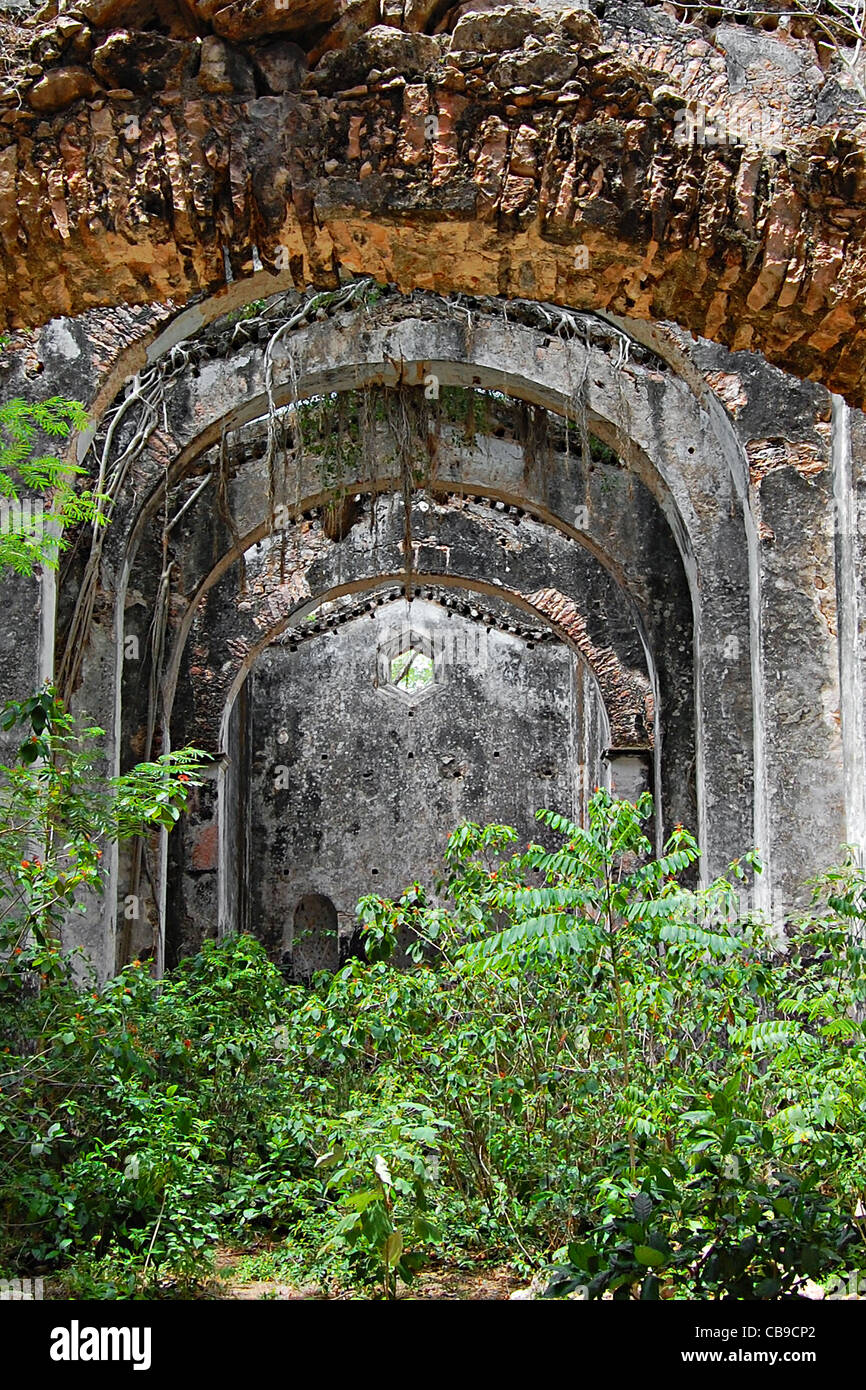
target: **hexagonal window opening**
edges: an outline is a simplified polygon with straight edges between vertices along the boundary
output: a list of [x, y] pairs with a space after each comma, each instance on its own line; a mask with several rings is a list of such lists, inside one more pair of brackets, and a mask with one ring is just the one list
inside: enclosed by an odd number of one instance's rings
[[433, 643], [429, 637], [421, 633], [405, 629], [394, 633], [380, 647], [378, 657], [378, 683], [380, 689], [405, 701], [412, 703], [424, 698], [435, 689], [439, 675]]
[[407, 695], [414, 696], [426, 690], [433, 684], [435, 677], [433, 658], [417, 648], [411, 647], [404, 649], [390, 660], [390, 683], [398, 690]]

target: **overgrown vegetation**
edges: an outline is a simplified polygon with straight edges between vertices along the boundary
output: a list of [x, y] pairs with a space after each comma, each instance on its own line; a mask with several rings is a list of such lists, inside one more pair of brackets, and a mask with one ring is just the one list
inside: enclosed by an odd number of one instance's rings
[[87, 416], [80, 403], [59, 397], [32, 404], [16, 398], [0, 406], [0, 572], [10, 569], [22, 575], [31, 575], [38, 566], [57, 568], [59, 552], [67, 546], [62, 529], [89, 521], [102, 525], [99, 494], [75, 486], [86, 470], [53, 455], [36, 452], [41, 438], [64, 439], [86, 426]]
[[[0, 726], [19, 745], [13, 765], [0, 768], [0, 1274], [45, 1273], [72, 1296], [120, 1298], [191, 1292], [209, 1275], [219, 1241], [252, 1247], [246, 1270], [393, 1298], [431, 1255], [470, 1265], [496, 1260], [541, 1278], [548, 1296], [775, 1299], [799, 1291], [807, 1280], [866, 1267], [866, 1037], [864, 1033], [866, 877], [849, 862], [814, 884], [813, 911], [791, 924], [784, 952], [737, 896], [760, 867], [752, 854], [700, 893], [683, 886], [698, 846], [679, 825], [657, 861], [643, 830], [653, 807], [593, 796], [586, 829], [542, 810], [545, 843], [518, 847], [512, 828], [463, 824], [450, 837], [441, 884], [410, 886], [397, 903], [369, 895], [357, 907], [364, 953], [307, 988], [289, 985], [250, 936], [210, 944], [162, 981], [140, 960], [101, 984], [61, 943], [64, 922], [104, 888], [103, 853], [118, 842], [174, 826], [201, 768], [196, 750], [183, 750], [106, 779], [100, 729], [80, 729], [49, 685], [25, 701], [6, 703]], [[76, 469], [35, 453], [39, 432], [64, 436], [85, 419], [74, 402], [34, 406], [14, 401], [0, 413], [0, 495], [50, 494], [51, 527], [18, 526], [0, 534], [0, 571], [55, 563], [64, 524], [103, 520], [100, 497], [75, 493]], [[396, 413], [395, 437], [409, 452], [418, 422]], [[397, 944], [409, 950], [410, 967], [396, 968]]]
[[305, 399], [279, 417], [297, 455], [307, 450], [315, 459], [320, 482], [340, 499], [348, 488], [377, 485], [382, 475], [408, 464], [414, 485], [421, 486], [435, 475], [437, 454], [442, 443], [457, 438], [462, 449], [477, 448], [488, 434], [512, 434], [523, 451], [527, 470], [537, 469], [545, 480], [554, 473], [557, 453], [569, 457], [572, 447], [584, 448], [589, 460], [617, 466], [617, 455], [597, 437], [586, 432], [584, 441], [572, 437], [575, 422], [560, 422], [546, 410], [496, 390], [439, 385], [434, 388], [372, 386]]
[[[706, 891], [691, 892], [680, 883], [698, 848], [681, 826], [655, 861], [643, 829], [652, 807], [594, 794], [586, 830], [549, 811], [539, 814], [554, 847], [519, 845], [509, 827], [463, 824], [451, 835], [438, 896], [414, 883], [396, 903], [371, 895], [358, 905], [365, 954], [307, 989], [287, 984], [249, 936], [209, 944], [161, 983], [138, 961], [102, 985], [74, 974], [57, 943], [60, 914], [100, 877], [95, 831], [121, 836], [177, 816], [193, 768], [161, 761], [95, 793], [82, 761], [88, 751], [49, 692], [6, 712], [26, 733], [18, 764], [3, 772], [3, 917], [0, 977], [0, 1264], [4, 1273], [46, 1272], [74, 1295], [107, 1298], [180, 1294], [207, 1276], [220, 1240], [258, 1249], [248, 1272], [352, 1287], [363, 1297], [394, 1297], [431, 1255], [466, 1264], [505, 1261], [527, 1276], [542, 1271], [549, 1296], [778, 1298], [813, 1279], [866, 1264], [862, 1231], [866, 1159], [862, 875], [848, 864], [815, 884], [814, 912], [792, 927], [786, 955], [777, 952], [757, 917], [737, 910], [737, 893], [758, 866], [751, 855]], [[410, 942], [410, 967], [392, 964], [397, 941]]]

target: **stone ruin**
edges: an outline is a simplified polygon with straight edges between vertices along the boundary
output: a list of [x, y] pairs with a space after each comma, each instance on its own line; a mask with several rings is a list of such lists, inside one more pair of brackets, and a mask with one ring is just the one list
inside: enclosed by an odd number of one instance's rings
[[107, 853], [109, 893], [67, 931], [104, 976], [135, 954], [152, 954], [161, 969], [215, 934], [246, 928], [301, 977], [350, 950], [356, 898], [435, 874], [447, 834], [460, 819], [509, 822], [527, 839], [542, 805], [582, 819], [593, 787], [654, 795], [656, 846], [681, 822], [699, 836], [704, 880], [755, 845], [766, 863], [753, 901], [779, 921], [804, 902], [804, 879], [866, 838], [863, 609], [866, 464], [866, 74], [855, 35], [822, 0], [800, 8], [619, 3], [508, 5], [410, 0], [52, 0], [40, 10], [6, 0], [0, 116], [0, 399], [74, 396], [92, 417], [74, 455], [111, 499], [111, 526], [79, 537], [56, 575], [1, 581], [0, 689], [19, 697], [51, 677], [77, 713], [106, 730], [106, 771], [191, 743], [214, 759], [175, 835]]

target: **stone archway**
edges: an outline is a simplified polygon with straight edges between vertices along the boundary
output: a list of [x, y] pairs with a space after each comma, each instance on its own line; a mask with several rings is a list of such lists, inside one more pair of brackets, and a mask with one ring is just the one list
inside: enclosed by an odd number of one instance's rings
[[[187, 346], [172, 358], [161, 423], [136, 471], [136, 487], [120, 493], [104, 555], [102, 590], [118, 596], [109, 622], [118, 651], [127, 631], [121, 616], [142, 540], [157, 523], [170, 490], [176, 490], [182, 516], [197, 506], [216, 520], [207, 492], [214, 448], [222, 458], [225, 437], [229, 466], [224, 503], [233, 515], [233, 536], [218, 540], [220, 559], [197, 579], [186, 561], [181, 631], [188, 631], [203, 601], [222, 603], [218, 584], [230, 584], [223, 597], [231, 608], [232, 569], [242, 551], [262, 542], [272, 530], [267, 477], [256, 422], [292, 398], [331, 389], [421, 390], [432, 375], [444, 387], [492, 390], [579, 425], [584, 415], [605, 448], [615, 445], [625, 468], [589, 495], [572, 464], [544, 479], [521, 476], [520, 455], [505, 455], [494, 437], [469, 460], [440, 451], [430, 497], [464, 496], [463, 507], [488, 500], [501, 531], [509, 513], [533, 516], [576, 544], [575, 556], [600, 567], [633, 605], [639, 644], [652, 653], [664, 686], [654, 693], [668, 716], [664, 738], [656, 741], [655, 783], [666, 776], [681, 799], [669, 815], [704, 827], [704, 840], [719, 867], [753, 837], [741, 814], [761, 804], [753, 800], [748, 762], [754, 716], [752, 697], [741, 679], [754, 660], [750, 631], [749, 525], [744, 460], [715, 397], [695, 391], [648, 351], [601, 321], [560, 320], [527, 304], [522, 323], [512, 309], [504, 320], [483, 303], [467, 315], [435, 301], [419, 304], [386, 298], [381, 306], [311, 324], [282, 339], [291, 348], [280, 363], [273, 351], [241, 339], [225, 349], [220, 336]], [[660, 541], [667, 548], [699, 640], [671, 628], [671, 610], [653, 609]], [[294, 504], [308, 512], [327, 503], [329, 494], [307, 459], [295, 483]], [[631, 526], [626, 542], [623, 520], [635, 512], [636, 489], [643, 489], [660, 518], [644, 536]], [[732, 752], [726, 757], [699, 735], [696, 742], [688, 706], [691, 698]], [[200, 684], [201, 696], [220, 705], [229, 654], [219, 660], [223, 673]], [[604, 491], [617, 475], [624, 489], [619, 510], [604, 503]], [[372, 481], [375, 493], [392, 491], [399, 480], [387, 469]], [[688, 759], [697, 764], [698, 814], [683, 792], [693, 777]], [[712, 648], [700, 634], [724, 623], [726, 643]], [[551, 587], [540, 570], [525, 593]], [[718, 716], [700, 702], [703, 687], [718, 704]], [[612, 597], [598, 608], [616, 627]], [[342, 486], [369, 486], [369, 480], [345, 477]], [[670, 718], [679, 700], [687, 721]], [[394, 573], [403, 562], [397, 553], [386, 570]], [[81, 698], [92, 688], [86, 668]], [[499, 540], [507, 549], [514, 543], [504, 531]], [[231, 462], [234, 438], [242, 452]]]
[[[573, 416], [575, 392], [583, 381], [587, 414], [599, 436], [614, 445], [630, 468], [657, 497], [676, 540], [691, 586], [695, 623], [726, 634], [718, 643], [698, 638], [706, 671], [697, 675], [711, 702], [725, 702], [727, 689], [743, 691], [741, 671], [754, 659], [749, 618], [751, 580], [747, 565], [754, 564], [754, 534], [746, 507], [745, 462], [716, 399], [700, 398], [652, 358], [620, 366], [623, 343], [620, 331], [600, 325], [597, 344], [551, 334], [479, 310], [470, 322], [452, 312], [406, 313], [398, 300], [396, 315], [376, 310], [312, 325], [292, 338], [292, 353], [304, 366], [299, 377], [285, 360], [274, 382], [273, 399], [278, 406], [293, 394], [338, 389], [378, 380], [423, 380], [435, 372], [444, 384], [483, 383]], [[246, 344], [233, 354], [196, 356], [196, 374], [183, 378], [177, 406], [168, 405], [175, 478], [194, 465], [228, 427], [239, 430], [267, 409], [265, 351]], [[753, 797], [740, 779], [752, 740], [752, 705], [747, 676], [744, 704], [720, 708], [716, 728], [729, 747], [727, 757], [710, 756], [714, 776], [734, 776], [727, 803], [738, 824], [742, 805]], [[609, 535], [595, 534], [593, 508], [580, 530], [573, 525], [577, 511], [585, 511], [584, 498], [566, 493], [544, 499], [544, 514], [609, 564], [616, 549]], [[526, 504], [525, 486], [484, 469], [455, 479], [461, 487], [481, 487], [510, 502]], [[246, 545], [267, 532], [267, 521], [256, 528], [242, 489], [237, 491], [237, 525]], [[321, 482], [312, 474], [295, 489], [305, 504], [321, 500]], [[724, 816], [725, 797], [713, 788], [706, 797]], [[158, 508], [161, 494], [156, 471], [149, 507]], [[729, 850], [737, 853], [743, 834], [737, 831]]]
[[[250, 277], [264, 264], [295, 285], [335, 283], [340, 268], [369, 272], [404, 289], [506, 293], [648, 319], [675, 319], [694, 332], [764, 354], [787, 369], [826, 381], [858, 404], [863, 398], [863, 153], [844, 103], [827, 126], [809, 25], [740, 43], [737, 72], [746, 74], [746, 96], [739, 101], [724, 37], [645, 7], [636, 29], [633, 15], [543, 12], [513, 5], [505, 17], [453, 13], [443, 33], [403, 32], [403, 10], [382, 27], [361, 2], [339, 19], [327, 4], [313, 28], [307, 7], [230, 5], [219, 11], [164, 6], [145, 32], [132, 8], [84, 0], [75, 35], [50, 26], [33, 44], [46, 69], [39, 77], [21, 72], [2, 148], [2, 296], [10, 321], [35, 323], [97, 305], [183, 299], [224, 289], [227, 280]], [[750, 62], [760, 68], [773, 131], [744, 136], [737, 125], [720, 145], [679, 140], [682, 108], [748, 112]], [[277, 62], [262, 54], [262, 36], [302, 41]], [[436, 12], [422, 8], [412, 28], [436, 27]], [[797, 158], [780, 154], [797, 136]], [[130, 28], [111, 33], [123, 13]]]
[[[432, 883], [439, 874], [447, 836], [460, 820], [508, 822], [523, 840], [538, 835], [533, 812], [551, 805], [582, 821], [592, 786], [610, 783], [610, 750], [618, 747], [595, 676], [564, 630], [503, 591], [483, 592], [470, 581], [424, 582], [410, 605], [393, 576], [360, 592], [320, 594], [312, 607], [329, 615], [311, 626], [300, 613], [294, 626], [278, 625], [248, 657], [223, 719], [222, 768], [173, 839], [166, 917], [170, 956], [194, 948], [201, 935], [246, 924], [278, 959], [282, 925], [299, 890], [313, 877], [338, 908], [342, 934], [349, 935], [357, 899], [371, 892], [397, 897], [415, 876]], [[434, 685], [417, 699], [400, 698], [382, 684], [383, 657], [404, 646], [408, 630], [434, 655]], [[639, 790], [649, 787], [652, 774], [651, 738], [630, 744], [625, 755], [644, 768]]]
[[[809, 829], [792, 820], [786, 807], [799, 800], [796, 768], [831, 819], [836, 816], [838, 782], [826, 778], [816, 794], [809, 761], [791, 760], [767, 706], [778, 707], [786, 689], [767, 682], [762, 668], [771, 632], [774, 663], [783, 657], [781, 615], [769, 598], [768, 579], [800, 541], [774, 524], [772, 551], [762, 538], [777, 510], [762, 513], [760, 502], [777, 496], [780, 472], [764, 479], [721, 401], [680, 343], [635, 341], [621, 326], [524, 302], [508, 306], [483, 300], [457, 303], [387, 294], [376, 303], [303, 315], [279, 341], [292, 351], [270, 355], [257, 320], [214, 328], [174, 349], [170, 333], [161, 340], [169, 352], [157, 428], [135, 470], [135, 485], [120, 492], [100, 575], [102, 614], [94, 627], [78, 700], [108, 726], [122, 755], [114, 701], [104, 702], [105, 680], [139, 680], [121, 659], [133, 567], [159, 564], [154, 544], [168, 498], [186, 517], [215, 512], [211, 488], [224, 452], [226, 497], [238, 537], [212, 532], [218, 558], [212, 568], [182, 565], [186, 580], [172, 599], [182, 625], [235, 564], [241, 550], [268, 537], [268, 358], [276, 411], [307, 393], [379, 390], [422, 394], [431, 375], [448, 389], [485, 391], [570, 423], [575, 442], [582, 418], [618, 463], [596, 465], [589, 493], [573, 452], [549, 478], [523, 474], [519, 459], [492, 432], [471, 457], [445, 447], [429, 485], [431, 500], [460, 499], [508, 518], [524, 514], [568, 537], [610, 575], [636, 606], [640, 641], [653, 652], [660, 680], [677, 666], [661, 656], [672, 632], [659, 587], [651, 578], [654, 560], [667, 553], [691, 613], [687, 670], [657, 691], [661, 711], [688, 696], [697, 706], [697, 722], [675, 718], [655, 745], [656, 779], [681, 764], [664, 754], [680, 729], [696, 730], [694, 770], [703, 801], [699, 817], [686, 808], [676, 817], [697, 825], [728, 824], [730, 840], [704, 835], [718, 867], [752, 840], [764, 849], [780, 882], [800, 876]], [[310, 458], [297, 472], [291, 514], [301, 507], [304, 525], [331, 506], [332, 495]], [[373, 477], [346, 474], [342, 482], [389, 494], [400, 482], [392, 467]], [[784, 758], [785, 800], [771, 804], [765, 792], [770, 758]], [[809, 505], [820, 509], [825, 490], [807, 457]], [[798, 632], [814, 644], [808, 594], [803, 590]], [[833, 756], [826, 666], [820, 672], [829, 758]], [[155, 570], [142, 589], [136, 577], [133, 592], [154, 594]], [[818, 552], [819, 583], [826, 584], [823, 551]], [[824, 662], [826, 641], [819, 623], [818, 649]], [[810, 759], [823, 755], [810, 733]], [[672, 646], [686, 640], [681, 626]]]
[[[330, 0], [212, 7], [85, 0], [70, 17], [37, 30], [0, 100], [0, 287], [8, 320], [17, 326], [84, 309], [86, 319], [49, 326], [61, 357], [92, 338], [96, 417], [143, 367], [160, 378], [151, 446], [120, 496], [98, 571], [96, 618], [83, 635], [78, 704], [108, 728], [112, 766], [135, 754], [120, 721], [127, 699], [122, 640], [158, 556], [148, 537], [170, 497], [191, 508], [225, 429], [229, 451], [257, 428], [269, 390], [265, 345], [253, 333], [226, 346], [223, 315], [295, 285], [331, 286], [338, 298], [309, 301], [283, 361], [271, 360], [272, 402], [288, 403], [302, 390], [419, 389], [428, 374], [464, 388], [497, 382], [528, 406], [586, 422], [628, 471], [622, 529], [647, 516], [637, 486], [651, 495], [664, 521], [642, 548], [572, 486], [534, 492], [495, 466], [493, 445], [473, 470], [447, 466], [436, 498], [463, 495], [531, 514], [589, 551], [635, 605], [639, 631], [659, 674], [658, 706], [693, 732], [702, 826], [731, 826], [745, 811], [771, 870], [761, 891], [790, 903], [823, 845], [864, 837], [863, 658], [857, 640], [864, 568], [858, 510], [866, 432], [857, 409], [781, 378], [767, 363], [827, 384], [856, 406], [863, 401], [863, 150], [856, 106], [844, 92], [844, 63], [817, 48], [813, 21], [765, 15], [760, 27], [609, 0], [601, 17], [514, 5], [491, 14], [413, 4], [369, 11], [356, 0], [336, 14]], [[663, 644], [685, 643], [682, 615], [648, 596], [646, 559], [656, 541], [682, 572], [691, 604], [690, 681], [676, 680]], [[238, 548], [215, 535], [219, 558], [194, 589], [168, 584], [172, 622], [238, 561]], [[28, 666], [50, 671], [56, 596], [45, 584]], [[333, 308], [358, 270], [400, 287], [400, 300], [382, 282], [352, 323]], [[307, 513], [334, 501], [313, 475], [298, 478], [298, 502]], [[677, 138], [704, 117], [725, 123], [723, 138]], [[267, 531], [261, 506], [238, 530], [253, 543]], [[41, 364], [26, 335], [21, 340], [26, 388]], [[233, 513], [244, 515], [240, 476], [226, 479]], [[735, 350], [729, 354], [678, 334], [675, 323]], [[710, 832], [721, 861], [735, 844]], [[159, 302], [152, 312], [98, 307]], [[664, 767], [670, 728], [653, 752]], [[385, 471], [374, 487], [393, 491], [396, 478]], [[15, 640], [0, 662], [17, 667]]]

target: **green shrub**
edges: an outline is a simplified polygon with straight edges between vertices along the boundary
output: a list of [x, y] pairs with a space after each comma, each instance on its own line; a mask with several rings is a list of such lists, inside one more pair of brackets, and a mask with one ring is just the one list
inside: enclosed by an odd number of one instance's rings
[[[175, 770], [154, 764], [139, 787], [95, 790], [59, 712], [48, 708], [49, 738], [69, 739], [20, 764], [16, 807], [44, 805], [27, 790], [32, 776], [61, 791], [37, 876], [20, 878], [12, 852], [3, 860], [6, 925], [0, 977], [0, 1215], [0, 1261], [10, 1272], [59, 1270], [73, 1295], [110, 1298], [184, 1292], [207, 1275], [219, 1240], [268, 1247], [246, 1265], [392, 1298], [433, 1251], [461, 1263], [504, 1259], [525, 1273], [548, 1269], [547, 1296], [773, 1299], [796, 1293], [804, 1282], [862, 1265], [866, 1143], [866, 1051], [864, 1047], [864, 877], [849, 863], [814, 884], [814, 908], [791, 925], [784, 953], [736, 896], [759, 867], [753, 855], [701, 892], [683, 885], [698, 846], [680, 826], [656, 860], [643, 833], [651, 802], [623, 803], [597, 792], [586, 827], [540, 812], [548, 843], [519, 847], [510, 827], [463, 825], [450, 838], [436, 895], [414, 883], [396, 902], [370, 895], [358, 905], [367, 954], [305, 988], [288, 986], [250, 936], [209, 943], [161, 983], [137, 962], [100, 987], [74, 982], [55, 945], [73, 856], [82, 888], [98, 879], [98, 859], [86, 849], [95, 814], [111, 833], [177, 811], [184, 791]], [[44, 702], [16, 714], [36, 727], [48, 707]], [[412, 964], [396, 969], [393, 953], [408, 938]]]

